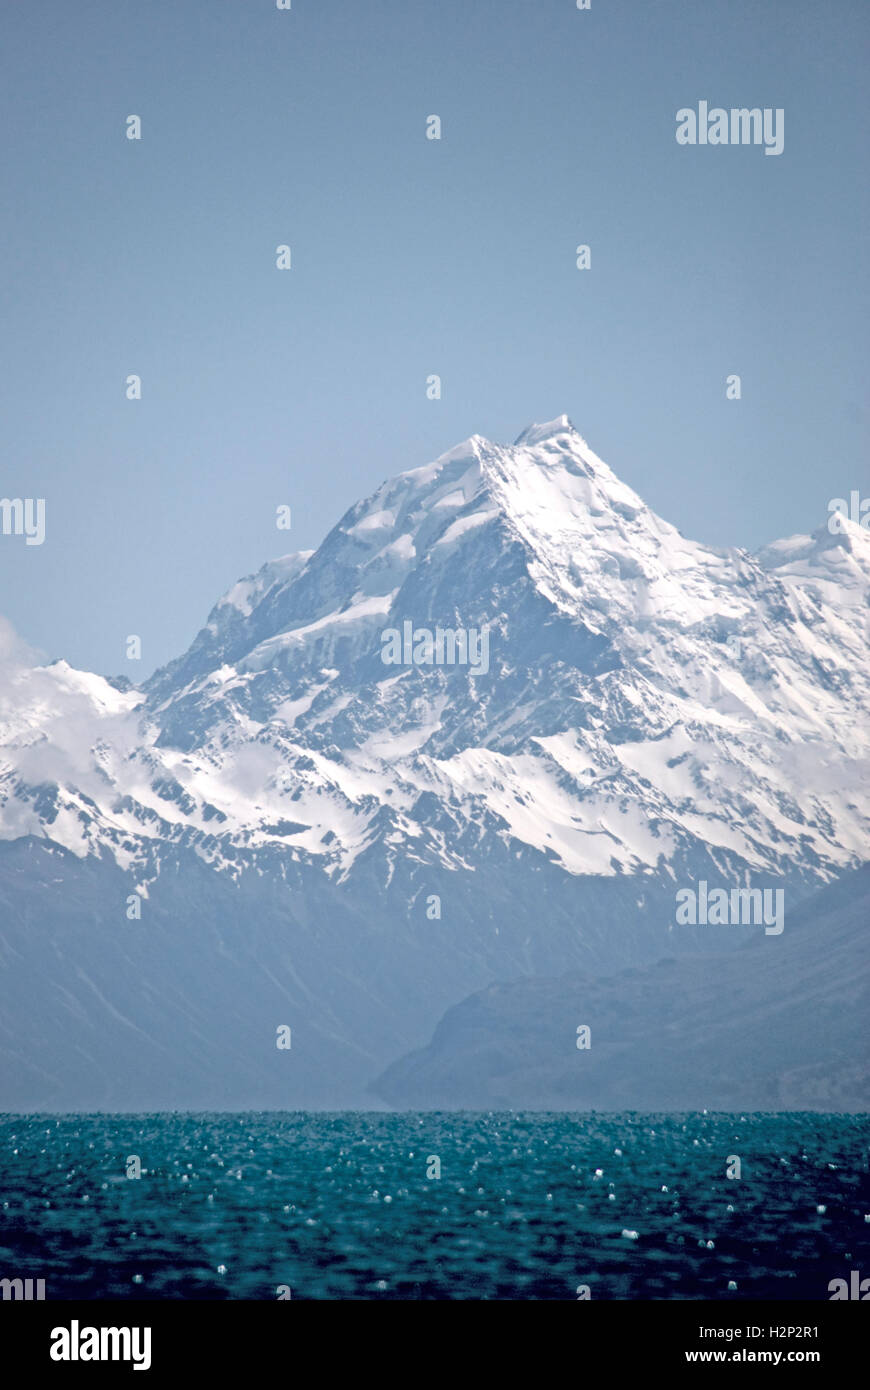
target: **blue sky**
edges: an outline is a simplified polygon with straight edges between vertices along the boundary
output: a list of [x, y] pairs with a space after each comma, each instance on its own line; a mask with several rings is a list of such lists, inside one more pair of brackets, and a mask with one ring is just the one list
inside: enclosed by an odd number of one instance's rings
[[[0, 612], [45, 656], [137, 679], [185, 648], [224, 589], [280, 552], [315, 546], [344, 510], [388, 475], [424, 463], [475, 431], [507, 443], [529, 422], [567, 412], [595, 450], [660, 513], [697, 540], [751, 547], [826, 523], [828, 499], [868, 488], [868, 107], [865, 90], [870, 10], [864, 2], [596, 0], [582, 13], [571, 0], [295, 0], [287, 13], [268, 0], [94, 0], [77, 6], [54, 1], [2, 11], [3, 226], [0, 496], [46, 497], [46, 542], [0, 535]], [[761, 147], [679, 147], [675, 112], [699, 104], [784, 108], [784, 153], [768, 158]], [[127, 634], [143, 637], [143, 661], [125, 660]], [[725, 400], [727, 374], [741, 374], [742, 400]], [[275, 508], [292, 506], [292, 531], [275, 530]], [[275, 269], [275, 247], [292, 246], [292, 270]], [[142, 376], [142, 401], [125, 399], [128, 374]], [[142, 117], [142, 141], [126, 140], [127, 115]], [[591, 270], [575, 269], [577, 244], [591, 245]], [[442, 140], [425, 139], [427, 115], [441, 116]], [[442, 400], [426, 399], [428, 374], [442, 376]]]

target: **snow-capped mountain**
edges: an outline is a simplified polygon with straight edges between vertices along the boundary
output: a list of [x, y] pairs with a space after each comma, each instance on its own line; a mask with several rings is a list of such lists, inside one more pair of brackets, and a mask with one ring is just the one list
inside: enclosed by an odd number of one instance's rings
[[[56, 664], [35, 667], [11, 642], [0, 697], [0, 878], [5, 908], [0, 947], [21, 1004], [0, 1042], [13, 1051], [44, 966], [61, 1028], [85, 1028], [99, 1053], [93, 1086], [81, 1057], [23, 1062], [20, 1096], [141, 1094], [142, 1102], [227, 1103], [344, 1102], [397, 1053], [424, 1042], [444, 1008], [498, 978], [571, 969], [613, 969], [683, 949], [672, 931], [674, 887], [697, 879], [786, 885], [794, 900], [867, 859], [870, 836], [870, 534], [853, 523], [773, 544], [757, 556], [688, 542], [616, 478], [563, 417], [527, 429], [511, 448], [474, 436], [430, 464], [394, 478], [346, 513], [317, 550], [274, 560], [223, 596], [189, 650], [138, 689]], [[384, 663], [385, 634], [441, 628], [487, 635], [486, 664]], [[137, 1067], [127, 1048], [132, 1028], [151, 1059], [158, 1040], [147, 1000], [160, 999], [161, 1026], [175, 1051], [197, 1052], [181, 1086], [171, 1068]], [[211, 1009], [219, 998], [246, 1040], [222, 1078], [209, 1077], [209, 1049], [223, 1032]], [[272, 1021], [296, 1025], [292, 1069], [257, 1053]], [[127, 919], [124, 907], [132, 893], [142, 897], [141, 921]], [[83, 1020], [96, 1007], [108, 1032]]]

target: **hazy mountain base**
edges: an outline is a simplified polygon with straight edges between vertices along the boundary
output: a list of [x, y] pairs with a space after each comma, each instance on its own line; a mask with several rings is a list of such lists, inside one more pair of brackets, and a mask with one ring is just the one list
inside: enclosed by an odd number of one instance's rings
[[[726, 955], [671, 959], [601, 979], [574, 973], [555, 979], [526, 979], [488, 987], [447, 1012], [428, 1047], [397, 1061], [373, 1084], [373, 1092], [399, 1109], [462, 1109], [801, 1110], [865, 1112], [870, 1108], [870, 1063], [867, 1040], [870, 1017], [870, 959], [866, 936], [870, 913], [870, 868], [865, 867], [825, 889], [787, 915], [783, 936], [766, 938], [760, 931], [744, 948]], [[591, 1028], [591, 1048], [578, 1050], [575, 1030], [583, 1023]], [[712, 935], [732, 927], [675, 927], [674, 931]]]
[[[167, 846], [137, 921], [125, 915], [136, 882], [105, 857], [80, 858], [48, 840], [25, 838], [0, 844], [0, 1110], [118, 1110], [372, 1107], [367, 1085], [392, 1059], [427, 1040], [446, 1007], [505, 974], [548, 975], [570, 965], [597, 973], [662, 955], [674, 898], [656, 880], [573, 878], [526, 849], [523, 875], [509, 875], [519, 847], [495, 843], [490, 861], [473, 872], [400, 862], [383, 892], [384, 867], [375, 850], [349, 883], [338, 884], [307, 866], [288, 863], [285, 854], [251, 853], [235, 875], [213, 868], [188, 848]], [[292, 1028], [291, 1049], [275, 1047], [279, 1024]], [[442, 918], [427, 918], [427, 896], [441, 896]]]

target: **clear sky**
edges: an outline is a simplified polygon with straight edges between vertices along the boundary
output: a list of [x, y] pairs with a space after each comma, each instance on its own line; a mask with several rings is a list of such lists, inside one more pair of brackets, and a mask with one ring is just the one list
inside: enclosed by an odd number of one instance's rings
[[[41, 0], [0, 10], [2, 185], [0, 496], [46, 498], [46, 539], [40, 547], [0, 535], [0, 612], [46, 657], [137, 679], [185, 648], [224, 589], [277, 554], [316, 545], [348, 506], [390, 474], [422, 464], [474, 432], [509, 443], [527, 423], [567, 412], [592, 447], [661, 514], [697, 540], [750, 547], [825, 523], [829, 498], [868, 490], [868, 47], [870, 7], [865, 0], [594, 0], [588, 12], [567, 0], [296, 0], [283, 12], [270, 0]], [[759, 146], [678, 146], [675, 113], [705, 100], [712, 106], [784, 109], [784, 152], [771, 157]], [[143, 661], [125, 660], [127, 634], [143, 637]], [[276, 531], [275, 507], [292, 507], [292, 531]], [[739, 373], [743, 398], [726, 401], [725, 378]], [[125, 399], [130, 373], [142, 376], [142, 400]], [[292, 269], [276, 269], [277, 245], [291, 245]], [[442, 140], [426, 140], [426, 117], [441, 117]], [[427, 400], [426, 378], [441, 375], [443, 398]], [[142, 140], [125, 138], [129, 114], [141, 116]], [[577, 244], [591, 246], [591, 269], [576, 269]]]

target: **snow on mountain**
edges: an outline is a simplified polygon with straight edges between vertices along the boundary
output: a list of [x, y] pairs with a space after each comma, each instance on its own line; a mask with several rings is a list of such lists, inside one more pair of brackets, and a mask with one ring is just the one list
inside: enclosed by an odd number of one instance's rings
[[[866, 860], [870, 826], [870, 533], [853, 524], [769, 545], [758, 557], [690, 542], [648, 508], [561, 417], [526, 429], [510, 448], [474, 435], [431, 463], [393, 478], [348, 511], [316, 550], [274, 560], [227, 591], [188, 650], [135, 691], [58, 663], [44, 667], [15, 656], [0, 685], [0, 836], [28, 883], [39, 882], [46, 931], [54, 910], [45, 855], [11, 853], [22, 837], [36, 837], [79, 858], [86, 901], [104, 901], [83, 866], [92, 864], [115, 894], [141, 892], [166, 922], [166, 957], [149, 965], [154, 990], [180, 946], [169, 926], [191, 932], [185, 885], [204, 870], [210, 891], [228, 885], [213, 911], [223, 954], [248, 951], [237, 931], [232, 893], [250, 894], [261, 915], [251, 969], [282, 940], [267, 989], [293, 988], [296, 1006], [322, 1031], [320, 1061], [366, 1017], [379, 1010], [382, 1040], [356, 1048], [349, 1086], [424, 1038], [444, 1007], [493, 978], [571, 968], [616, 968], [661, 954], [675, 886], [701, 877], [784, 883], [798, 897]], [[489, 666], [383, 663], [384, 632], [406, 625], [487, 633]], [[432, 894], [441, 899], [443, 919], [425, 915]]]
[[[688, 542], [611, 473], [563, 417], [527, 429], [510, 449], [474, 436], [433, 463], [394, 478], [348, 512], [317, 550], [272, 562], [224, 595], [188, 652], [147, 682], [137, 747], [131, 745], [129, 717], [138, 699], [61, 665], [28, 675], [43, 690], [27, 716], [42, 748], [36, 761], [18, 747], [16, 696], [5, 715], [3, 835], [36, 828], [46, 784], [55, 805], [84, 792], [93, 802], [89, 817], [66, 831], [54, 820], [51, 835], [72, 848], [147, 855], [155, 840], [179, 835], [229, 859], [235, 846], [278, 841], [291, 855], [314, 856], [326, 872], [347, 873], [388, 810], [391, 853], [410, 851], [450, 861], [465, 825], [517, 840], [576, 874], [645, 873], [700, 841], [726, 866], [825, 877], [857, 860], [867, 843], [868, 675], [870, 535], [859, 527], [776, 543], [756, 557]], [[490, 670], [472, 678], [464, 667], [383, 666], [380, 635], [408, 619], [416, 626], [490, 629]], [[428, 796], [457, 809], [456, 834], [438, 834], [413, 808]], [[270, 830], [292, 810], [293, 832]]]

